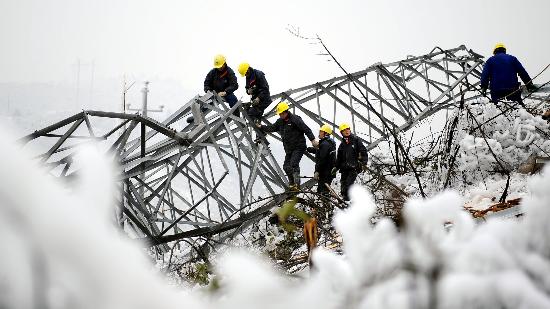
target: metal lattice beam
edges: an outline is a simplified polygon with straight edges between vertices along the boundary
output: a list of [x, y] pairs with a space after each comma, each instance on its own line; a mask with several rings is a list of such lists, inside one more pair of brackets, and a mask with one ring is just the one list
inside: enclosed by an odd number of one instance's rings
[[[119, 202], [124, 214], [120, 221], [134, 228], [139, 236], [152, 245], [164, 245], [184, 238], [201, 239], [202, 245], [210, 240], [224, 242], [240, 229], [263, 218], [271, 209], [282, 201], [287, 184], [278, 159], [273, 154], [281, 151], [280, 138], [277, 134], [268, 134], [270, 144], [254, 142], [250, 119], [234, 117], [233, 111], [237, 109], [244, 114], [241, 101], [229, 109], [219, 96], [209, 93], [193, 98], [172, 115], [162, 122], [138, 115], [96, 111], [85, 111], [23, 137], [20, 141], [27, 143], [33, 141], [47, 146], [45, 152], [37, 157], [57, 176], [71, 179], [79, 173], [72, 161], [76, 146], [93, 141], [105, 146], [105, 151], [123, 167], [119, 179], [121, 186]], [[293, 111], [299, 114], [312, 129], [327, 122], [335, 128], [339, 122], [350, 122], [354, 130], [370, 150], [391, 136], [376, 114], [380, 115], [396, 134], [407, 131], [424, 119], [440, 111], [454, 108], [463, 95], [466, 102], [479, 99], [479, 93], [473, 90], [478, 87], [483, 61], [479, 55], [462, 46], [448, 50], [436, 48], [427, 54], [387, 64], [377, 63], [361, 71], [286, 91], [271, 97], [275, 101], [288, 100]], [[274, 122], [276, 117], [273, 111], [266, 113], [264, 122]], [[189, 115], [194, 116], [194, 123], [182, 125]], [[310, 180], [302, 186], [309, 189], [314, 183]], [[182, 127], [175, 131], [174, 126]]]

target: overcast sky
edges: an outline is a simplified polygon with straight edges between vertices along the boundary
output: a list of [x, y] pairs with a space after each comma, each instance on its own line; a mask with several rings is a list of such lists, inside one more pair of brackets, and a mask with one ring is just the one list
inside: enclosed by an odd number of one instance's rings
[[340, 74], [334, 64], [314, 55], [319, 49], [290, 35], [286, 30], [288, 24], [298, 26], [305, 35], [319, 34], [345, 66], [354, 72], [378, 61], [394, 61], [406, 56], [426, 53], [435, 46], [451, 48], [464, 44], [482, 54], [489, 55], [495, 43], [502, 42], [508, 46], [509, 53], [516, 55], [533, 76], [550, 62], [550, 35], [550, 0], [492, 0], [488, 1], [474, 0], [414, 0], [264, 1], [234, 0], [230, 1], [104, 0], [1, 0], [0, 5], [0, 82], [74, 82], [77, 59], [81, 59], [83, 73], [88, 63], [95, 62], [95, 79], [118, 78], [125, 74], [151, 79], [175, 79], [187, 88], [202, 91], [203, 77], [212, 66], [212, 58], [217, 53], [226, 54], [229, 65], [236, 69], [238, 63], [244, 60], [266, 73], [273, 92], [297, 87]]

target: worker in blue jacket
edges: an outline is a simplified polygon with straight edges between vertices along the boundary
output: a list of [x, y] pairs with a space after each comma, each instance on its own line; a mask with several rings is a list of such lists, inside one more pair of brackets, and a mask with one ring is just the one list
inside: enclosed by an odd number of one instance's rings
[[[233, 70], [227, 65], [225, 56], [220, 54], [215, 56], [214, 61], [214, 68], [209, 71], [204, 81], [204, 92], [214, 91], [228, 103], [230, 108], [234, 106], [238, 101], [238, 100], [234, 93], [238, 88], [237, 78]], [[240, 115], [238, 109], [236, 109], [233, 114], [238, 117]]]
[[522, 103], [520, 84], [518, 80], [518, 74], [529, 91], [535, 91], [536, 89], [529, 75], [517, 58], [506, 53], [506, 48], [501, 42], [494, 47], [493, 54], [486, 62], [481, 77], [481, 85], [482, 93], [484, 96], [490, 85], [491, 101], [495, 103], [501, 100], [505, 99], [517, 102]]

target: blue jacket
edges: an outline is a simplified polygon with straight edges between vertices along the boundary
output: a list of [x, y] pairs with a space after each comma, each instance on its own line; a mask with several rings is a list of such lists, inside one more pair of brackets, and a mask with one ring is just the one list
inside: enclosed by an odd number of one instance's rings
[[518, 74], [522, 80], [526, 84], [532, 80], [517, 58], [511, 55], [504, 53], [498, 53], [491, 57], [486, 62], [481, 77], [481, 87], [487, 89], [490, 82], [490, 87], [491, 91], [506, 90], [516, 89], [519, 87]]

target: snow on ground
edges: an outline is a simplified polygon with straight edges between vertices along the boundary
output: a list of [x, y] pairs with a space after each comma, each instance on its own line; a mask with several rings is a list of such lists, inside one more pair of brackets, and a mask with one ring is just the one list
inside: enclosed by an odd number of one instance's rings
[[[171, 285], [154, 270], [154, 263], [147, 260], [145, 252], [133, 241], [128, 240], [113, 225], [111, 193], [114, 189], [113, 168], [91, 147], [82, 152], [80, 159], [84, 166], [79, 183], [74, 188], [57, 182], [16, 146], [7, 145], [0, 154], [0, 172], [4, 179], [0, 188], [0, 308], [50, 307], [55, 308], [268, 308], [425, 308], [432, 306], [442, 308], [550, 308], [550, 206], [550, 167], [532, 180], [521, 204], [526, 213], [521, 220], [491, 220], [478, 224], [463, 210], [464, 198], [458, 192], [446, 191], [426, 200], [414, 199], [407, 201], [404, 210], [405, 225], [399, 230], [390, 220], [382, 218], [375, 226], [369, 222], [376, 209], [374, 198], [360, 187], [354, 187], [352, 197], [356, 201], [349, 209], [336, 214], [335, 224], [344, 241], [344, 254], [340, 255], [321, 249], [315, 250], [313, 258], [316, 267], [307, 279], [292, 279], [277, 271], [267, 259], [243, 250], [229, 250], [215, 262], [219, 288], [213, 291], [203, 288]], [[454, 222], [452, 229], [444, 228], [444, 222]]]

